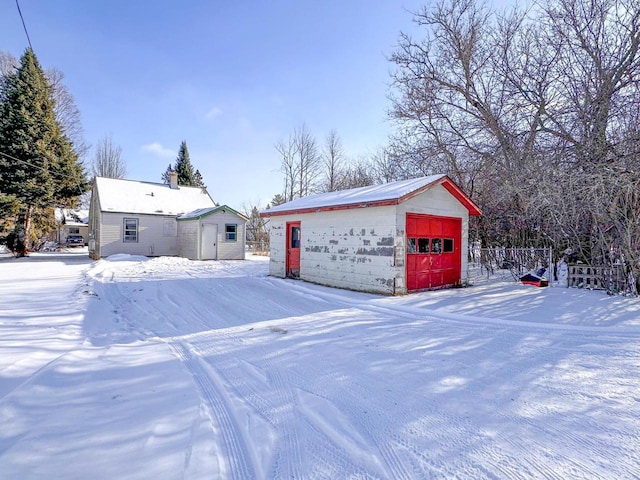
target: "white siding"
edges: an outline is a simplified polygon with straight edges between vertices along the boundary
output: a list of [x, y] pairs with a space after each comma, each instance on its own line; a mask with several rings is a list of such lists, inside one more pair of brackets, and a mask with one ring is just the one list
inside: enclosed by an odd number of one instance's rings
[[270, 251], [269, 274], [277, 277], [284, 278], [286, 275], [286, 269], [285, 261], [286, 255], [286, 221], [296, 220], [298, 217], [288, 216], [276, 216], [271, 218], [269, 222], [270, 230]]
[[283, 277], [285, 273], [285, 245], [287, 221], [301, 221], [301, 257], [300, 278], [315, 283], [362, 291], [393, 294], [397, 277], [404, 274], [395, 264], [395, 239], [396, 233], [394, 207], [389, 206], [272, 217], [271, 225], [271, 250], [270, 275]]
[[[231, 213], [225, 212], [226, 213], [219, 212], [200, 218], [195, 218], [191, 220], [182, 220], [178, 221], [178, 255], [191, 259], [202, 259], [201, 237], [203, 230], [202, 225], [217, 225], [217, 238], [216, 242], [217, 250], [217, 260], [245, 260], [245, 220]], [[226, 241], [225, 224], [232, 224], [237, 225], [236, 237], [236, 241]]]
[[178, 221], [178, 255], [192, 260], [199, 259], [198, 253], [199, 251], [199, 242], [198, 219], [191, 221]]
[[461, 248], [462, 282], [467, 280], [468, 210], [443, 187], [438, 185], [396, 206], [373, 207], [278, 216], [271, 217], [270, 262], [269, 271], [272, 276], [286, 277], [286, 222], [301, 221], [301, 259], [300, 278], [315, 283], [356, 290], [388, 294], [406, 294], [405, 239], [406, 213], [415, 213], [462, 218], [462, 244]]
[[[228, 213], [216, 213], [216, 214], [203, 218], [202, 223], [218, 224], [218, 233], [217, 252], [218, 260], [239, 259], [245, 259], [245, 221], [234, 214]], [[226, 241], [225, 224], [233, 224], [237, 225], [236, 241]]]
[[[165, 228], [165, 222], [176, 222], [175, 217], [156, 215], [139, 215], [102, 212], [102, 224], [100, 234], [100, 256], [104, 257], [119, 253], [149, 256], [159, 256], [166, 255], [171, 256], [178, 255], [178, 244], [176, 231], [168, 232]], [[123, 218], [138, 218], [138, 243], [123, 243]]]

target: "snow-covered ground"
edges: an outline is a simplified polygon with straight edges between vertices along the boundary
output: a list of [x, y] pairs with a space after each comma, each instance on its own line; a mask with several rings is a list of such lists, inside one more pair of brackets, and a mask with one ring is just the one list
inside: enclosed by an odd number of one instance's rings
[[183, 259], [118, 256], [92, 263], [81, 250], [0, 259], [0, 479], [96, 479], [445, 478], [638, 478], [640, 474], [640, 301], [588, 291], [481, 282], [473, 287], [415, 294], [396, 298], [356, 293], [268, 277], [266, 258], [230, 262], [194, 262]]

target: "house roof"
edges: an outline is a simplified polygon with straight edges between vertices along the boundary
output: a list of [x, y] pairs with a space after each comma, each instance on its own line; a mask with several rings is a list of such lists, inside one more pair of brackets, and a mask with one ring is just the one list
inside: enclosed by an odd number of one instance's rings
[[78, 226], [87, 225], [88, 221], [89, 211], [86, 209], [71, 209], [55, 208], [54, 212], [56, 223], [60, 224], [64, 224], [72, 226]]
[[99, 196], [101, 211], [106, 212], [142, 214], [178, 216], [198, 209], [215, 207], [215, 204], [204, 188], [182, 186], [173, 189], [167, 184], [100, 177], [95, 177], [94, 190]]
[[450, 178], [443, 174], [439, 174], [414, 179], [404, 180], [377, 185], [308, 196], [270, 208], [260, 213], [266, 217], [270, 216], [285, 215], [293, 213], [310, 213], [314, 212], [389, 205], [397, 205], [437, 185], [441, 185], [468, 209], [470, 215], [481, 215], [481, 210]]
[[226, 205], [221, 205], [223, 206], [204, 208], [198, 209], [191, 212], [186, 213], [178, 217], [178, 220], [187, 220], [200, 219], [207, 216], [217, 213], [223, 213], [228, 212], [243, 219], [243, 220], [248, 221], [247, 217]]

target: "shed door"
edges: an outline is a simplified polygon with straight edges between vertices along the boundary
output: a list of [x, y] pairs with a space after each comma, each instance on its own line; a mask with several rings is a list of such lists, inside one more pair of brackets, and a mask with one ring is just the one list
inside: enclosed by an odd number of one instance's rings
[[286, 268], [287, 276], [293, 278], [299, 278], [300, 274], [300, 253], [301, 231], [301, 226], [300, 222], [287, 222], [287, 231], [286, 240], [287, 244], [286, 249]]
[[431, 289], [458, 284], [461, 278], [461, 250], [462, 220], [458, 218], [416, 214], [407, 214], [406, 223], [407, 260], [406, 265], [407, 289], [411, 291], [426, 289]]
[[217, 259], [217, 234], [218, 226], [215, 224], [202, 224], [202, 260], [213, 260]]

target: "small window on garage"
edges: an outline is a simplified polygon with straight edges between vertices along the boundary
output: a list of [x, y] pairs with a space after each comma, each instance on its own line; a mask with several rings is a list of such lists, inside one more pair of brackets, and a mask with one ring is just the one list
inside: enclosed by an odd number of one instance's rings
[[69, 227], [69, 234], [80, 234], [80, 231], [78, 227]]
[[429, 253], [429, 239], [427, 238], [419, 238], [418, 241], [418, 253]]
[[138, 243], [138, 218], [124, 218], [123, 221], [124, 225], [123, 232], [123, 243]]
[[226, 241], [233, 242], [237, 241], [237, 224], [225, 224], [225, 237]]
[[431, 253], [435, 254], [439, 254], [442, 253], [442, 239], [438, 238], [434, 238], [433, 240], [432, 238], [431, 249]]
[[291, 239], [290, 237], [291, 243], [291, 248], [300, 248], [300, 227], [296, 226], [292, 226], [291, 229]]
[[445, 238], [444, 240], [443, 238], [443, 253], [450, 253], [454, 252], [454, 239], [449, 238]]
[[416, 239], [414, 238], [408, 238], [407, 247], [407, 252], [411, 254], [414, 253], [416, 253]]

